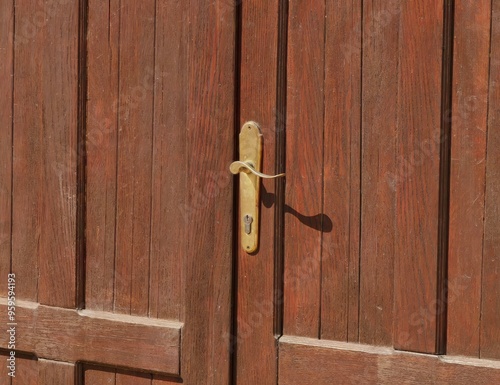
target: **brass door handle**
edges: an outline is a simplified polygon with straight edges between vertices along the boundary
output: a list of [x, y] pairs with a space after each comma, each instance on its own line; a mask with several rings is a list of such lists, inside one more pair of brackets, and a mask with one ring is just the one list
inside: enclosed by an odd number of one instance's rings
[[264, 174], [256, 170], [252, 163], [248, 162], [238, 161], [233, 161], [235, 162], [231, 163], [230, 168], [231, 173], [235, 174], [235, 175], [241, 172], [250, 172], [257, 176], [261, 178], [270, 179], [272, 179], [285, 176], [285, 173], [283, 173], [275, 175], [270, 175]]
[[231, 173], [240, 175], [239, 193], [240, 221], [240, 233], [241, 243], [244, 250], [249, 253], [256, 251], [258, 247], [259, 231], [259, 210], [260, 188], [261, 178], [276, 178], [285, 176], [284, 173], [276, 175], [266, 175], [261, 172], [262, 148], [262, 136], [258, 124], [250, 121], [244, 124], [239, 135], [239, 146], [240, 160], [232, 163], [229, 168]]

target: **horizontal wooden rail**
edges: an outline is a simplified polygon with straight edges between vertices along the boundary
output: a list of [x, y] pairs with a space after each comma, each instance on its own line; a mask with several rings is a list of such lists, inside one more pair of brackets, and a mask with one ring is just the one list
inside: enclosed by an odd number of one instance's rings
[[[37, 357], [56, 361], [97, 363], [111, 366], [178, 375], [180, 371], [180, 349], [182, 324], [177, 322], [88, 310], [76, 310], [40, 305], [34, 302], [16, 301], [15, 329], [16, 351], [35, 353]], [[0, 333], [0, 348], [8, 349], [9, 333]], [[5, 298], [0, 298], [0, 314], [7, 315], [7, 303]]]
[[495, 361], [463, 357], [431, 355], [398, 351], [388, 348], [351, 343], [337, 342], [298, 337], [285, 336], [280, 339], [279, 346], [279, 385], [299, 384], [306, 385], [354, 384], [415, 385], [442, 384], [465, 385], [476, 384], [500, 384], [500, 361]]

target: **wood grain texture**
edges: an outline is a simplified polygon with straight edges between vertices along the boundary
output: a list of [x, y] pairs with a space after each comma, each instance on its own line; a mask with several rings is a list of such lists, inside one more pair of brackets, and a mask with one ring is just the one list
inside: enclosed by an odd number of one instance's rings
[[[14, 47], [13, 43], [14, 29], [14, 5], [13, 1], [3, 1], [0, 5], [0, 51], [2, 59], [0, 62], [0, 78], [5, 79], [0, 90], [0, 201], [0, 277], [6, 277], [10, 269], [11, 257], [11, 234], [12, 182], [12, 126], [14, 58]], [[6, 285], [1, 285], [0, 290], [0, 296], [6, 296], [7, 290]], [[3, 283], [5, 278], [1, 278]]]
[[500, 382], [500, 364], [496, 361], [492, 361], [464, 358], [449, 358], [445, 356], [424, 355], [404, 352], [399, 352], [389, 348], [378, 348], [368, 345], [332, 342], [315, 340], [307, 338], [285, 337], [280, 341], [279, 385], [301, 384], [306, 385], [312, 384], [317, 385], [337, 383], [346, 384], [373, 384], [394, 385], [405, 384], [409, 385], [446, 384], [467, 385], [471, 383], [492, 384]]
[[[274, 221], [277, 204], [275, 181], [262, 181], [262, 203], [260, 209], [260, 235], [258, 251], [252, 255], [247, 254], [238, 243], [236, 325], [235, 354], [236, 383], [240, 384], [271, 383], [275, 381], [277, 369], [276, 354], [276, 342], [274, 336], [274, 285], [275, 267], [274, 252], [275, 248]], [[277, 109], [277, 103], [278, 33], [278, 23], [280, 0], [251, 0], [242, 2], [241, 16], [240, 113], [239, 129], [246, 121], [256, 121], [260, 125], [263, 136], [263, 173], [276, 174], [275, 160], [277, 119], [285, 119]]]
[[[325, 1], [296, 1], [289, 4], [288, 73], [286, 161], [287, 184], [285, 203], [300, 216], [285, 215], [284, 297], [284, 333], [288, 334], [315, 337], [320, 335], [320, 309], [322, 240], [323, 186], [324, 79], [325, 19]], [[298, 217], [308, 217], [309, 227], [300, 221]]]
[[120, 11], [119, 69], [118, 139], [117, 168], [116, 233], [115, 268], [115, 287], [114, 308], [116, 312], [140, 315], [148, 315], [149, 266], [151, 219], [151, 189], [153, 105], [153, 89], [144, 89], [143, 80], [154, 67], [155, 9], [155, 0], [121, 3]]
[[226, 385], [230, 383], [230, 343], [227, 337], [231, 331], [232, 236], [233, 197], [228, 168], [233, 159], [234, 131], [235, 8], [226, 1], [219, 0], [211, 2], [190, 2], [188, 14], [188, 39], [190, 47], [187, 64], [188, 73], [187, 142], [187, 182], [186, 207], [191, 209], [187, 224], [186, 247], [183, 259], [183, 292], [184, 306], [182, 318], [187, 323], [183, 330], [182, 349], [182, 377], [186, 384]]
[[[16, 316], [17, 323], [24, 326], [16, 330], [17, 343], [16, 348], [21, 351], [34, 353], [40, 358], [70, 362], [96, 362], [101, 364], [171, 374], [179, 374], [181, 323], [124, 315], [116, 315], [106, 312], [99, 312], [88, 310], [79, 311], [35, 304], [30, 302], [18, 303]], [[6, 349], [8, 336], [5, 332], [0, 338], [0, 346]], [[1, 299], [0, 306], [3, 314], [6, 314], [6, 302]], [[131, 352], [138, 352], [131, 361]]]
[[115, 385], [151, 385], [151, 376], [146, 374], [138, 374], [134, 376], [126, 374], [118, 373], [116, 375], [116, 381]]
[[182, 261], [179, 257], [185, 253], [187, 223], [180, 208], [186, 199], [187, 171], [185, 161], [187, 157], [186, 143], [187, 97], [187, 56], [188, 46], [184, 43], [187, 39], [187, 28], [186, 24], [187, 2], [156, 2], [155, 68], [148, 81], [154, 85], [154, 121], [153, 146], [151, 242], [150, 273], [149, 316], [161, 318], [181, 319], [181, 299], [183, 283], [181, 279]]
[[360, 311], [359, 342], [377, 345], [392, 345], [392, 331], [394, 316], [393, 308], [394, 294], [394, 240], [396, 207], [395, 181], [396, 175], [396, 144], [397, 124], [396, 117], [398, 86], [398, 78], [394, 75], [398, 69], [398, 58], [400, 4], [396, 1], [374, 1], [364, 3], [363, 14], [363, 46], [362, 147], [361, 224]]
[[[16, 358], [16, 377], [12, 379], [12, 385], [42, 385], [39, 376], [39, 370], [40, 368], [38, 359], [32, 358]], [[71, 381], [68, 385], [72, 385]]]
[[115, 385], [119, 383], [124, 384], [139, 384], [164, 385], [182, 383], [182, 379], [178, 378], [147, 374], [136, 372], [127, 372], [122, 370], [118, 370], [110, 368], [87, 366], [84, 369], [84, 381], [81, 385]]
[[186, 157], [187, 72], [186, 64], [187, 46], [179, 43], [187, 38], [186, 3], [171, 4], [162, 2], [120, 7], [118, 2], [93, 2], [89, 3], [89, 102], [87, 211], [87, 308], [180, 320], [182, 283], [181, 278], [182, 259], [178, 256], [185, 254], [187, 220], [184, 211], [187, 172]]
[[323, 212], [333, 224], [332, 228], [323, 233], [321, 273], [321, 338], [348, 341], [358, 341], [359, 269], [360, 201], [360, 172], [361, 52], [361, 2], [342, 3], [326, 2], [325, 59], [324, 110], [324, 136], [323, 141], [324, 161], [323, 170], [324, 174], [323, 189], [324, 208]]
[[97, 0], [89, 0], [88, 8], [87, 65], [87, 91], [88, 95], [87, 110], [87, 146], [86, 225], [86, 287], [85, 306], [90, 309], [108, 311], [113, 311], [114, 285], [115, 243], [116, 231], [115, 227], [116, 193], [116, 167], [118, 112], [118, 61], [119, 39], [119, 0], [110, 0], [105, 2]]
[[439, 177], [440, 161], [439, 157], [440, 137], [443, 24], [443, 1], [422, 0], [402, 3], [400, 23], [397, 120], [398, 124], [397, 143], [397, 156], [396, 211], [394, 286], [395, 298], [394, 345], [397, 349], [431, 353], [436, 352], [437, 332], [436, 320], [437, 306], [437, 265]]
[[75, 384], [76, 380], [75, 371], [75, 365], [68, 363], [51, 361], [40, 359], [38, 362], [38, 372], [39, 376], [38, 385], [71, 385]]
[[362, 81], [363, 85], [362, 106], [362, 186], [361, 203], [362, 211], [360, 275], [360, 312], [359, 341], [368, 344], [392, 346], [393, 341], [394, 303], [394, 272], [396, 197], [396, 154], [398, 78], [394, 75], [398, 70], [400, 3], [396, 1], [364, 2], [363, 15], [363, 70]]
[[17, 293], [20, 299], [38, 300], [43, 303], [72, 308], [75, 303], [75, 247], [76, 162], [78, 39], [78, 2], [66, 2], [55, 10], [53, 3], [18, 1], [16, 5], [15, 58], [14, 96], [13, 223], [13, 245], [12, 266], [22, 284]]
[[447, 353], [479, 357], [480, 343], [481, 295], [485, 192], [486, 144], [488, 96], [491, 3], [487, 1], [474, 2], [458, 0], [455, 4], [455, 27], [453, 77], [453, 100], [452, 112], [447, 112], [452, 124], [452, 141], [450, 195], [449, 266], [449, 283], [460, 283], [460, 293], [448, 292], [448, 312]]
[[[7, 364], [0, 366], [0, 377], [5, 385], [12, 385], [12, 381], [11, 377], [8, 376], [9, 371], [7, 367]], [[7, 352], [0, 352], [3, 354], [0, 354], [0, 358], [5, 364], [8, 357]]]
[[493, 2], [492, 19], [492, 35], [490, 73], [488, 130], [487, 145], [484, 232], [483, 255], [483, 270], [481, 316], [480, 357], [500, 359], [500, 235], [500, 132], [499, 128], [500, 116], [500, 51], [497, 46], [500, 41], [500, 6], [499, 2]]
[[116, 373], [113, 371], [103, 371], [92, 369], [87, 369], [87, 367], [84, 371], [84, 380], [83, 385], [116, 385]]
[[87, 279], [88, 306], [93, 309], [188, 321], [183, 342], [182, 380], [186, 383], [227, 383], [229, 376], [229, 341], [223, 337], [230, 332], [231, 232], [232, 193], [227, 166], [232, 159], [234, 103], [234, 9], [222, 1], [212, 4], [149, 1], [138, 4], [112, 2], [105, 4], [90, 2], [89, 9], [89, 111], [98, 136], [102, 132], [100, 144], [88, 150], [89, 185], [87, 189], [89, 244]]

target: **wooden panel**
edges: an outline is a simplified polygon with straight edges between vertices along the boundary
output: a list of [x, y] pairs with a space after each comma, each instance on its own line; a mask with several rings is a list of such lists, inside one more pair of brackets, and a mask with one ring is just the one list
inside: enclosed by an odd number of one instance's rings
[[[300, 0], [290, 3], [289, 14], [288, 59], [286, 166], [287, 180], [286, 203], [298, 216], [287, 215], [285, 222], [284, 291], [284, 332], [288, 334], [317, 337], [319, 333], [320, 297], [320, 276], [322, 235], [320, 230], [322, 225], [323, 199], [323, 140], [324, 92], [325, 2]], [[307, 225], [301, 222], [301, 218], [307, 217]]]
[[443, 384], [466, 385], [473, 383], [482, 384], [494, 384], [500, 382], [500, 363], [495, 361], [461, 358], [450, 358], [443, 356], [424, 355], [397, 351], [387, 348], [379, 348], [367, 345], [322, 341], [307, 338], [283, 337], [280, 343], [279, 384], [283, 385], [300, 384], [307, 385], [311, 384], [317, 385], [337, 383], [348, 384], [373, 384], [396, 385], [403, 384], [410, 385]]
[[481, 357], [500, 359], [500, 243], [500, 128], [500, 52], [498, 45], [500, 41], [500, 6], [499, 2], [493, 2], [491, 60], [489, 98], [488, 136], [487, 144], [485, 208], [484, 229], [483, 281], [482, 286], [480, 353]]
[[[447, 117], [452, 123], [452, 139], [450, 200], [449, 263], [449, 277], [450, 287], [460, 285], [460, 293], [449, 290], [448, 307], [447, 353], [474, 356], [479, 357], [480, 324], [481, 314], [481, 294], [483, 247], [483, 225], [485, 193], [486, 140], [490, 38], [491, 1], [472, 2], [467, 0], [457, 0], [455, 4], [455, 28], [453, 78], [453, 112], [447, 111]], [[488, 295], [486, 290], [482, 295]]]
[[[232, 191], [227, 167], [233, 158], [234, 96], [234, 9], [222, 1], [209, 4], [147, 1], [140, 4], [110, 1], [101, 6], [100, 2], [89, 2], [89, 131], [95, 133], [95, 144], [88, 137], [87, 238], [87, 306], [93, 309], [188, 321], [183, 332], [183, 380], [187, 383], [227, 383], [229, 376], [229, 342], [223, 338], [230, 333], [231, 277]], [[166, 343], [157, 335], [158, 343]], [[167, 372], [177, 373], [178, 367]], [[113, 229], [116, 220], [116, 235]]]
[[39, 378], [38, 385], [53, 385], [58, 384], [63, 385], [70, 385], [75, 384], [75, 365], [73, 364], [43, 360], [38, 361]]
[[234, 127], [235, 9], [224, 0], [208, 2], [191, 1], [188, 16], [190, 50], [188, 57], [188, 118], [186, 126], [187, 136], [187, 179], [186, 206], [192, 214], [189, 218], [183, 273], [184, 290], [183, 294], [184, 310], [182, 318], [186, 322], [182, 340], [182, 378], [189, 384], [225, 385], [229, 383], [229, 341], [223, 337], [229, 335], [231, 328], [231, 307], [233, 190], [229, 181], [228, 165], [233, 161]]
[[86, 205], [87, 211], [86, 222], [87, 226], [86, 261], [86, 287], [85, 306], [91, 309], [113, 311], [114, 285], [115, 241], [116, 178], [117, 125], [118, 121], [118, 95], [118, 62], [119, 0], [104, 1], [98, 0], [89, 0], [88, 6], [87, 73], [88, 100], [87, 105], [87, 200]]
[[[164, 318], [180, 319], [182, 282], [180, 274], [186, 239], [185, 231], [189, 221], [184, 210], [187, 172], [186, 155], [186, 132], [185, 128], [187, 95], [186, 45], [178, 43], [187, 38], [185, 19], [186, 3], [156, 3], [132, 4], [119, 8], [119, 2], [94, 2], [89, 3], [89, 119], [87, 151], [88, 166], [87, 207], [87, 304], [88, 308]], [[109, 44], [101, 44], [106, 38]]]
[[[14, 6], [13, 1], [3, 1], [0, 5], [0, 51], [2, 58], [0, 62], [0, 78], [6, 79], [0, 90], [0, 200], [0, 277], [6, 277], [10, 269], [11, 251], [11, 222], [12, 178], [12, 111], [13, 107], [12, 103], [13, 91], [13, 62]], [[7, 290], [6, 285], [1, 285], [0, 290], [0, 296], [6, 296]]]
[[149, 315], [153, 317], [179, 319], [181, 315], [181, 302], [182, 282], [181, 278], [182, 258], [178, 258], [185, 253], [186, 229], [190, 221], [179, 208], [185, 203], [187, 176], [185, 160], [187, 156], [186, 145], [187, 95], [187, 47], [185, 43], [178, 43], [187, 41], [187, 27], [185, 22], [187, 10], [187, 2], [156, 2], [156, 66], [148, 81], [154, 82], [154, 112], [152, 198], [150, 281], [150, 296]]
[[[54, 2], [44, 3], [21, 0], [16, 2], [16, 31], [15, 70], [14, 119], [13, 244], [13, 268], [19, 281], [18, 298], [36, 300], [46, 304], [70, 307], [75, 306], [75, 259], [76, 145], [77, 117], [78, 11], [78, 2], [66, 2], [57, 6], [56, 12]], [[26, 25], [31, 26], [29, 39], [22, 39], [26, 30]], [[37, 23], [33, 25], [34, 15], [38, 15]], [[49, 20], [41, 22], [40, 15]]]
[[[236, 346], [236, 384], [271, 383], [275, 381], [277, 368], [274, 323], [275, 314], [273, 305], [274, 277], [275, 261], [274, 257], [275, 243], [274, 225], [275, 211], [278, 204], [275, 194], [276, 190], [275, 181], [262, 181], [262, 202], [260, 216], [260, 233], [259, 248], [256, 254], [250, 255], [244, 252], [238, 242], [236, 327], [237, 337], [233, 342]], [[276, 131], [278, 115], [283, 112], [277, 110], [277, 89], [278, 20], [281, 0], [251, 0], [242, 2], [241, 47], [241, 70], [240, 119], [237, 130], [247, 121], [252, 120], [260, 124], [263, 135], [263, 172], [275, 175]]]
[[436, 318], [438, 220], [439, 180], [440, 161], [439, 156], [441, 112], [441, 99], [443, 27], [443, 1], [421, 0], [402, 3], [399, 42], [398, 102], [397, 115], [398, 128], [397, 141], [397, 174], [399, 178], [396, 183], [395, 282], [395, 303], [394, 346], [398, 349], [432, 353], [436, 351], [437, 331]]
[[114, 308], [116, 312], [147, 316], [148, 312], [149, 263], [151, 220], [151, 187], [153, 90], [140, 87], [147, 74], [147, 68], [154, 69], [154, 41], [155, 13], [154, 0], [130, 2], [120, 5], [119, 76], [118, 131], [116, 225], [115, 286]]
[[[358, 337], [359, 253], [360, 199], [360, 146], [361, 44], [361, 2], [327, 2], [326, 15], [325, 66], [325, 78], [324, 91], [325, 95], [324, 130], [324, 179], [323, 183], [324, 209], [322, 254], [321, 273], [321, 338], [356, 341]], [[306, 136], [308, 131], [302, 127]], [[334, 224], [328, 226], [327, 221]], [[290, 189], [296, 188], [291, 184]]]
[[[45, 306], [23, 301], [17, 303], [16, 319], [18, 324], [26, 326], [17, 330], [17, 350], [31, 352], [42, 358], [63, 361], [78, 362], [76, 361], [96, 362], [102, 364], [133, 368], [141, 370], [175, 374], [179, 374], [180, 338], [181, 323], [131, 316], [84, 310], [79, 311]], [[4, 349], [7, 345], [7, 334], [3, 333], [0, 337], [0, 344]], [[6, 314], [6, 300], [0, 300], [0, 309]], [[141, 352], [130, 361], [130, 351]]]
[[396, 170], [396, 140], [398, 127], [396, 118], [398, 91], [398, 79], [395, 75], [398, 70], [399, 41], [397, 32], [400, 24], [400, 1], [382, 1], [364, 2], [363, 17], [363, 41], [362, 150], [362, 205], [360, 295], [360, 313], [359, 340], [363, 343], [392, 346], [393, 340], [393, 326], [394, 272], [396, 196], [397, 179]]

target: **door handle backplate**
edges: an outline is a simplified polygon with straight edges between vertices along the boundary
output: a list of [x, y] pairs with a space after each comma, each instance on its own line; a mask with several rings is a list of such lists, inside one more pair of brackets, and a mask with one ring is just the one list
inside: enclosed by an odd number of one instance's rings
[[262, 134], [257, 123], [250, 121], [243, 125], [239, 135], [239, 154], [240, 160], [233, 162], [230, 166], [230, 171], [234, 174], [239, 174], [240, 181], [239, 188], [239, 205], [240, 209], [239, 216], [240, 233], [241, 243], [244, 250], [249, 253], [255, 252], [258, 248], [259, 234], [259, 210], [260, 188], [261, 178], [275, 178], [284, 176], [286, 174], [270, 175], [266, 175], [261, 172], [262, 158]]

